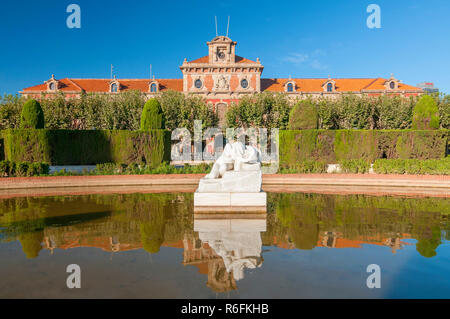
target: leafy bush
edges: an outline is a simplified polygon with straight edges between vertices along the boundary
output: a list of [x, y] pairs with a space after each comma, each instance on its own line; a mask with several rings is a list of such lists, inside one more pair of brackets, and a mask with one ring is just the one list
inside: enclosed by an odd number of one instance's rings
[[426, 95], [422, 96], [414, 107], [413, 111], [412, 124], [412, 129], [418, 130], [437, 129], [439, 128], [439, 110], [435, 101], [432, 96]]
[[299, 174], [304, 173], [326, 173], [327, 169], [327, 164], [325, 161], [305, 160], [307, 161], [303, 161], [295, 163], [296, 164], [282, 166], [280, 169], [280, 173], [282, 174], [299, 173]]
[[178, 167], [165, 163], [155, 167], [147, 165], [140, 165], [136, 163], [126, 164], [105, 163], [103, 164], [97, 164], [96, 169], [89, 174], [96, 175], [115, 175], [120, 174], [127, 175], [134, 174], [132, 175], [149, 174], [206, 174], [210, 172], [212, 165], [203, 163], [198, 165], [190, 165], [186, 164], [182, 167]]
[[318, 115], [316, 107], [310, 100], [305, 100], [307, 101], [302, 101], [296, 104], [292, 109], [289, 116], [289, 129], [294, 130], [313, 129], [317, 129], [318, 125]]
[[448, 156], [447, 158], [439, 159], [422, 160], [412, 159], [403, 160], [397, 159], [379, 159], [375, 161], [373, 167], [375, 172], [381, 174], [417, 174], [440, 175], [450, 175], [450, 159]]
[[0, 177], [4, 177], [9, 175], [10, 171], [10, 161], [4, 160], [2, 161], [0, 161]]
[[27, 176], [31, 176], [48, 175], [49, 173], [49, 164], [41, 162], [32, 162], [34, 163], [30, 163], [28, 167]]
[[154, 98], [150, 98], [145, 104], [142, 112], [140, 129], [143, 130], [161, 129], [164, 128], [164, 116], [161, 107], [160, 103]]
[[31, 176], [48, 175], [49, 173], [49, 166], [47, 163], [37, 162], [32, 163], [26, 162], [14, 162], [6, 160], [4, 161], [0, 161], [0, 177], [10, 177], [19, 176], [23, 177], [27, 176]]
[[29, 164], [28, 162], [18, 162], [16, 168], [16, 176], [22, 176], [20, 177], [27, 176]]
[[277, 128], [286, 130], [289, 118], [289, 112], [291, 107], [287, 95], [278, 93], [263, 92], [249, 96], [245, 96], [236, 104], [232, 104], [228, 109], [226, 116], [226, 120], [228, 127], [241, 127], [245, 128], [254, 127]]
[[202, 120], [202, 128], [214, 127], [218, 124], [218, 117], [214, 112], [212, 106], [206, 103], [205, 99], [199, 96], [193, 95], [185, 96], [183, 93], [169, 90], [164, 92], [157, 96], [157, 98], [161, 105], [164, 116], [166, 129], [171, 130], [178, 128], [186, 128], [192, 133], [194, 129], [194, 120]]
[[353, 159], [349, 160], [343, 160], [339, 161], [340, 166], [342, 174], [343, 173], [359, 173], [361, 174], [368, 173], [371, 165], [370, 161], [362, 159]]
[[40, 129], [44, 128], [44, 114], [41, 107], [39, 102], [33, 99], [31, 99], [24, 103], [21, 114], [20, 123], [20, 128], [36, 129]]

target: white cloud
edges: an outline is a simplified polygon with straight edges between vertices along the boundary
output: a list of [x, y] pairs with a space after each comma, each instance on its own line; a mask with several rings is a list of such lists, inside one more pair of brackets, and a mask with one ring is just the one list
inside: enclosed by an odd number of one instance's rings
[[284, 58], [283, 57], [283, 61], [292, 63], [298, 65], [305, 63], [308, 59], [309, 58], [307, 54], [295, 53], [291, 53], [290, 55]]
[[322, 57], [326, 55], [325, 51], [321, 49], [316, 49], [309, 54], [305, 53], [292, 53], [282, 59], [283, 62], [291, 63], [297, 66], [308, 66], [314, 69], [321, 70], [327, 69], [327, 66], [323, 64], [319, 61], [318, 57]]

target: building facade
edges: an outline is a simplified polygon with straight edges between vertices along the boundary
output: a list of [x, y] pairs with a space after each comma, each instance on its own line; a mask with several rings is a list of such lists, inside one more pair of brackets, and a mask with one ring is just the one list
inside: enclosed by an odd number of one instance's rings
[[345, 93], [373, 96], [385, 95], [416, 96], [425, 92], [420, 88], [405, 84], [398, 80], [392, 75], [389, 79], [379, 78], [262, 78], [263, 66], [258, 58], [254, 61], [236, 55], [236, 49], [237, 43], [224, 36], [218, 36], [208, 43], [208, 55], [191, 61], [184, 60], [180, 68], [183, 78], [175, 79], [119, 79], [115, 77], [111, 79], [83, 79], [67, 78], [57, 79], [53, 76], [42, 84], [26, 88], [19, 93], [27, 97], [38, 98], [42, 96], [50, 96], [60, 92], [64, 93], [67, 98], [79, 97], [82, 93], [95, 93], [114, 94], [131, 90], [138, 90], [146, 94], [148, 98], [168, 90], [173, 90], [189, 94], [195, 94], [203, 96], [214, 108], [220, 118], [232, 102], [238, 102], [242, 96], [261, 92], [284, 92], [292, 99], [311, 97], [315, 98], [322, 97], [335, 98]]
[[427, 93], [431, 94], [432, 93], [439, 93], [439, 89], [435, 87], [433, 82], [422, 82], [418, 84], [417, 83], [417, 88], [418, 87], [423, 90]]

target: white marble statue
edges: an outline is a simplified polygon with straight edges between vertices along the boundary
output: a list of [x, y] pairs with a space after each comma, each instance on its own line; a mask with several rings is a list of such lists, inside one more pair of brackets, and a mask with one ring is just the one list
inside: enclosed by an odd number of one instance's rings
[[261, 157], [261, 152], [253, 146], [246, 146], [240, 142], [227, 143], [222, 154], [216, 161], [213, 166], [211, 172], [205, 176], [205, 179], [214, 179], [223, 177], [226, 171], [234, 170], [235, 172], [240, 171], [243, 163], [248, 164], [259, 164], [260, 169]]
[[233, 142], [226, 145], [222, 154], [216, 161], [213, 166], [211, 172], [199, 181], [199, 185], [194, 195], [194, 207], [216, 207], [229, 206], [264, 207], [267, 205], [267, 200], [266, 193], [262, 191], [261, 152], [256, 148], [252, 146], [246, 146], [240, 142]]

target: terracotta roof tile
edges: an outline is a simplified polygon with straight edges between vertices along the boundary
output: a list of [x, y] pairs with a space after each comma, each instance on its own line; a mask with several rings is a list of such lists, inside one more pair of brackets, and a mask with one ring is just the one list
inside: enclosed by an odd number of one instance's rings
[[[66, 79], [57, 80], [60, 82], [59, 90], [64, 92], [84, 90], [86, 92], [109, 92], [109, 87], [110, 79]], [[148, 92], [150, 79], [117, 79], [121, 86], [121, 91], [138, 90], [142, 92]], [[183, 91], [183, 79], [155, 79], [160, 85], [160, 91], [170, 90]], [[41, 84], [23, 89], [23, 92], [42, 91], [47, 91], [47, 84]]]
[[[337, 92], [352, 92], [364, 90], [385, 90], [384, 83], [388, 80], [381, 78], [345, 78], [341, 79], [332, 79], [335, 83]], [[321, 78], [317, 79], [292, 79], [296, 84], [296, 92], [323, 92], [323, 85], [329, 80], [326, 78]], [[285, 90], [284, 86], [290, 79], [269, 78], [263, 78], [261, 81], [261, 90], [265, 90], [275, 92], [284, 92]], [[401, 83], [399, 83], [399, 90], [412, 90], [421, 91], [420, 88], [415, 87]]]

